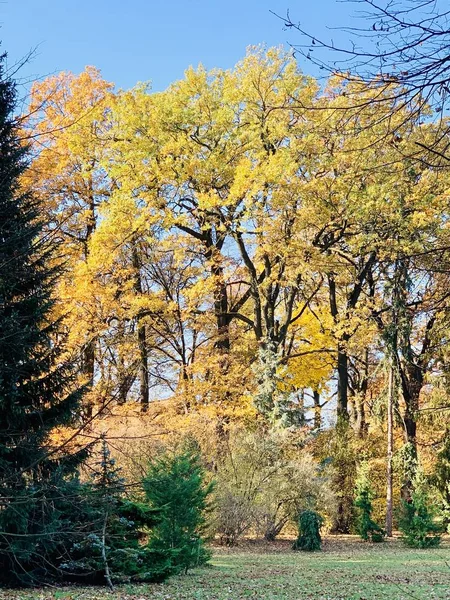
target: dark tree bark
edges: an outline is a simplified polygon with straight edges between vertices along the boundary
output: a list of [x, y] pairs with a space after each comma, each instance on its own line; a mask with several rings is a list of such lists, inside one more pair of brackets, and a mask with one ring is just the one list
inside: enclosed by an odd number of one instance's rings
[[[148, 361], [148, 352], [146, 334], [146, 328], [142, 313], [138, 313], [136, 317], [139, 360], [139, 400], [142, 406], [142, 410], [145, 411], [148, 409], [149, 401], [149, 384]], [[134, 286], [135, 292], [140, 296], [143, 292], [140, 258], [135, 247], [133, 253], [133, 265], [135, 272], [135, 282]]]
[[355, 432], [359, 438], [364, 438], [367, 433], [366, 410], [367, 394], [369, 382], [369, 350], [367, 347], [364, 352], [364, 358], [358, 357], [354, 357], [351, 363], [350, 390], [350, 399], [352, 406], [352, 417], [351, 421]]
[[[97, 342], [94, 330], [88, 330], [87, 334], [89, 338], [82, 351], [81, 356], [81, 371], [85, 379], [88, 389], [92, 389], [94, 384], [96, 351]], [[92, 180], [90, 180], [89, 187], [89, 191], [87, 205], [87, 212], [88, 216], [86, 226], [86, 230], [84, 236], [79, 240], [82, 244], [84, 255], [84, 260], [88, 260], [90, 240], [95, 231], [97, 222], [97, 216], [96, 211], [97, 205], [93, 188]], [[88, 393], [85, 411], [88, 418], [92, 417], [94, 401]]]
[[[355, 308], [359, 300], [365, 284], [368, 280], [376, 260], [376, 253], [372, 252], [362, 260], [357, 272], [355, 282], [349, 291], [347, 291], [345, 301], [345, 311], [343, 315], [340, 314], [338, 303], [338, 295], [334, 273], [328, 273], [328, 281], [330, 312], [336, 323], [343, 317], [349, 318], [352, 312]], [[347, 345], [351, 337], [350, 333], [344, 332], [337, 341], [337, 377], [338, 381], [337, 408], [337, 418], [338, 424], [349, 421], [348, 404], [349, 378], [349, 361]]]

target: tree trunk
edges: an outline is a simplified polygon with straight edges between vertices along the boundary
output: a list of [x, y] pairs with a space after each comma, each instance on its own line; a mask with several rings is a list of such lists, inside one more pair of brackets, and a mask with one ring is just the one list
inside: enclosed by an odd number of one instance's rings
[[[141, 312], [136, 315], [137, 330], [139, 361], [139, 380], [140, 384], [139, 393], [139, 398], [143, 411], [147, 411], [149, 403], [149, 387], [148, 364], [148, 353], [146, 335], [146, 329]], [[134, 247], [133, 252], [133, 266], [135, 270], [135, 279], [134, 288], [137, 295], [142, 295], [143, 289], [141, 275], [141, 264], [137, 250]]]
[[[82, 361], [81, 370], [86, 379], [89, 389], [93, 389], [95, 372], [95, 363], [96, 341], [93, 331], [88, 331], [89, 340], [85, 346], [82, 355]], [[84, 260], [87, 261], [89, 254], [89, 244], [96, 227], [96, 209], [95, 198], [91, 181], [90, 186], [90, 193], [88, 201], [87, 219], [86, 226], [86, 233], [82, 241], [84, 256]], [[89, 419], [93, 415], [93, 399], [89, 394], [86, 409], [86, 414]]]
[[402, 393], [405, 404], [405, 409], [403, 417], [404, 429], [404, 438], [408, 454], [407, 456], [408, 462], [405, 463], [405, 469], [401, 491], [402, 498], [407, 501], [410, 499], [413, 491], [415, 471], [415, 463], [417, 459], [417, 426], [416, 417], [418, 406], [418, 402], [420, 391], [420, 387], [416, 386], [412, 387], [402, 384]]
[[106, 550], [106, 533], [108, 518], [109, 514], [107, 509], [105, 512], [102, 530], [101, 547], [101, 551], [104, 568], [104, 573], [105, 579], [110, 590], [114, 592], [114, 585], [113, 585], [110, 573]]
[[354, 482], [356, 475], [356, 470], [357, 456], [352, 444], [353, 431], [348, 421], [343, 421], [336, 426], [334, 446], [332, 450], [332, 455], [334, 466], [334, 473], [332, 479], [332, 485], [337, 497], [337, 513], [332, 528], [332, 533], [349, 534], [353, 518]]
[[[349, 338], [345, 333], [338, 341], [337, 362], [337, 424], [347, 423], [349, 419], [348, 408], [348, 385], [349, 381], [348, 374], [348, 358], [346, 348], [346, 344]], [[339, 313], [337, 302], [336, 286], [334, 274], [328, 274], [330, 312], [335, 322], [337, 322]]]
[[393, 417], [395, 386], [394, 366], [393, 366], [391, 358], [391, 363], [389, 371], [388, 397], [387, 400], [387, 463], [386, 482], [387, 486], [386, 497], [386, 534], [389, 538], [392, 536], [393, 514], [393, 471], [392, 464], [394, 447], [393, 426], [394, 428]]
[[141, 324], [141, 319], [138, 318], [138, 336], [139, 358], [139, 369], [140, 391], [140, 401], [143, 411], [147, 411], [149, 403], [149, 386], [148, 363], [148, 355], [145, 324]]
[[348, 384], [349, 380], [348, 375], [348, 357], [343, 345], [340, 341], [338, 345], [337, 364], [337, 375], [338, 379], [337, 400], [337, 423], [347, 422], [349, 418], [348, 409]]
[[215, 282], [214, 289], [214, 311], [217, 327], [217, 338], [215, 343], [215, 347], [224, 354], [228, 354], [231, 346], [229, 331], [228, 300], [228, 293], [226, 284], [224, 280], [223, 271], [223, 266], [213, 263], [211, 267], [211, 274]]
[[356, 418], [354, 428], [355, 426], [355, 431], [359, 438], [364, 438], [367, 433], [367, 426], [365, 412], [365, 395], [361, 391], [355, 399], [355, 406]]
[[369, 380], [369, 349], [366, 347], [364, 357], [364, 370], [359, 383], [357, 396], [355, 400], [355, 408], [356, 414], [355, 431], [358, 437], [362, 439], [366, 437], [368, 428], [366, 421], [366, 402]]
[[[94, 338], [87, 343], [82, 352], [81, 363], [81, 370], [89, 390], [92, 391], [94, 383], [95, 367], [95, 349], [96, 343]], [[87, 418], [92, 417], [94, 403], [91, 393], [86, 396], [87, 401], [85, 404], [85, 413]]]
[[349, 340], [349, 336], [345, 333], [338, 342], [337, 365], [337, 425], [339, 426], [349, 423], [348, 400], [349, 376], [348, 368], [349, 364], [348, 355], [346, 349], [347, 343]]
[[[229, 371], [229, 356], [231, 345], [229, 327], [230, 320], [228, 313], [228, 293], [226, 283], [224, 279], [223, 268], [221, 264], [218, 264], [213, 260], [211, 268], [211, 274], [214, 280], [214, 310], [217, 328], [217, 337], [214, 345], [218, 352], [219, 356], [220, 382], [220, 400], [227, 404], [231, 401], [232, 394], [226, 385], [225, 379]], [[229, 416], [220, 415], [217, 420], [216, 429], [218, 452], [221, 453], [223, 448], [223, 444], [227, 442], [229, 434], [228, 426]]]
[[402, 387], [403, 397], [405, 404], [404, 421], [405, 443], [410, 444], [412, 448], [416, 451], [417, 445], [417, 423], [416, 421], [419, 404], [419, 398], [423, 383], [423, 376], [421, 367], [410, 365], [407, 369], [408, 373], [402, 372]]

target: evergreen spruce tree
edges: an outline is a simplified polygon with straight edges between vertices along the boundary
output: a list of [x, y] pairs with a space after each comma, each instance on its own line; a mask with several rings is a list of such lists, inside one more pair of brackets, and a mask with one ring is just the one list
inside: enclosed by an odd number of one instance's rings
[[55, 426], [68, 425], [75, 416], [80, 397], [80, 390], [73, 391], [72, 373], [53, 341], [58, 323], [51, 320], [52, 290], [59, 270], [53, 243], [42, 234], [39, 202], [31, 195], [21, 190], [19, 180], [27, 166], [27, 150], [21, 142], [13, 116], [16, 98], [16, 84], [5, 75], [5, 54], [0, 59], [0, 562], [0, 585], [35, 584], [55, 577], [58, 570], [54, 557], [64, 554], [67, 525], [63, 515], [74, 489], [75, 480], [71, 482], [83, 453], [71, 456], [49, 450], [49, 434]]
[[410, 497], [406, 500], [402, 500], [399, 518], [399, 529], [402, 534], [402, 539], [406, 546], [420, 549], [436, 547], [441, 543], [442, 524], [436, 518], [438, 512], [431, 502], [427, 490], [427, 481], [419, 468], [413, 482], [413, 491]]
[[175, 571], [187, 571], [189, 568], [203, 564], [209, 559], [210, 554], [204, 545], [205, 515], [208, 505], [208, 497], [212, 490], [212, 485], [205, 484], [205, 472], [201, 464], [198, 450], [188, 448], [178, 453], [172, 454], [167, 452], [155, 459], [150, 465], [143, 483], [147, 500], [152, 507], [160, 511], [159, 521], [151, 532], [148, 547], [155, 552], [163, 552], [170, 559]]
[[134, 581], [159, 582], [165, 579], [173, 571], [170, 559], [164, 553], [151, 551], [143, 542], [149, 530], [158, 520], [158, 511], [126, 495], [126, 484], [110, 453], [106, 440], [102, 438], [100, 451], [92, 457], [90, 466], [92, 470], [91, 482], [83, 486], [78, 509], [78, 522], [84, 525], [84, 535], [76, 536], [69, 550], [69, 559], [60, 567], [66, 574], [66, 578], [73, 581], [108, 585], [112, 589], [115, 583]]
[[366, 541], [377, 542], [383, 541], [384, 537], [384, 531], [372, 518], [372, 505], [373, 493], [370, 484], [367, 465], [363, 464], [361, 468], [356, 482], [355, 499], [355, 506], [358, 510], [356, 522], [356, 529], [361, 538]]
[[438, 492], [441, 500], [441, 507], [443, 519], [443, 524], [450, 533], [450, 429], [448, 428], [445, 433], [443, 446], [437, 456], [437, 460], [435, 468], [435, 472], [432, 481]]

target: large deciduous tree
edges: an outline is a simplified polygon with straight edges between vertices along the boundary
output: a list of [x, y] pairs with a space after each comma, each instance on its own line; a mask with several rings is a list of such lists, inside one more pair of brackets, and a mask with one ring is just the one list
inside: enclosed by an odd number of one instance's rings
[[[95, 285], [87, 266], [90, 250], [90, 242], [98, 224], [100, 207], [109, 197], [113, 183], [108, 177], [101, 163], [104, 149], [100, 139], [107, 125], [107, 115], [112, 96], [113, 85], [103, 80], [99, 71], [92, 67], [87, 67], [80, 75], [64, 72], [32, 84], [31, 100], [27, 115], [23, 120], [24, 135], [29, 139], [34, 159], [25, 177], [33, 188], [35, 196], [41, 199], [41, 209], [45, 217], [45, 229], [63, 243], [66, 273], [58, 284], [63, 305], [61, 310], [68, 333], [69, 347], [78, 355], [83, 377], [92, 387], [94, 383], [100, 333], [106, 326], [95, 307]], [[88, 414], [91, 410], [92, 398], [88, 395]]]

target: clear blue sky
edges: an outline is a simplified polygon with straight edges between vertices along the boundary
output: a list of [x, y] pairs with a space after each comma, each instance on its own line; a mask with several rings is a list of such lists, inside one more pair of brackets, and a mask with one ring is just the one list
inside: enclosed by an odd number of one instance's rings
[[[25, 55], [31, 49], [37, 46], [36, 57], [20, 71], [23, 77], [35, 76], [40, 77], [63, 70], [69, 70], [79, 74], [87, 64], [100, 68], [105, 79], [112, 81], [120, 88], [129, 88], [139, 81], [152, 81], [153, 90], [162, 90], [171, 82], [181, 77], [188, 66], [202, 63], [208, 68], [216, 67], [229, 68], [243, 56], [248, 45], [263, 43], [269, 46], [294, 42], [298, 39], [294, 31], [284, 31], [282, 24], [269, 10], [285, 15], [288, 7], [293, 17], [309, 30], [335, 38], [340, 34], [327, 32], [325, 27], [347, 24], [354, 7], [350, 4], [328, 0], [3, 0], [0, 3], [0, 34], [3, 50], [8, 52], [10, 65]], [[301, 67], [307, 72], [309, 63]]]

